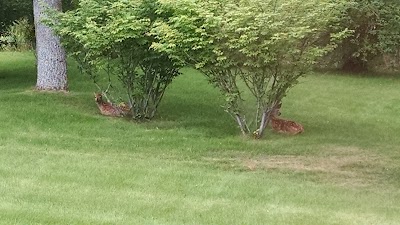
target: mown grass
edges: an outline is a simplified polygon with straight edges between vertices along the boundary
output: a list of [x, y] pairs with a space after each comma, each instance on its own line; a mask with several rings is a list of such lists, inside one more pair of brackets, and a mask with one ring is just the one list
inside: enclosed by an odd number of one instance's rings
[[400, 111], [400, 79], [393, 77], [363, 77], [328, 74], [315, 74], [303, 79], [289, 94], [282, 109], [283, 116], [303, 123], [307, 132], [298, 136], [286, 136], [268, 132], [265, 139], [257, 141], [241, 137], [234, 122], [222, 109], [223, 100], [218, 91], [210, 86], [198, 72], [188, 69], [170, 86], [155, 121], [137, 124], [123, 119], [103, 117], [99, 114], [93, 99], [94, 85], [70, 65], [70, 93], [44, 93], [34, 91], [35, 77], [34, 56], [29, 53], [13, 53], [1, 52], [0, 59], [0, 224], [316, 224], [400, 224], [400, 151], [400, 119], [397, 115]]

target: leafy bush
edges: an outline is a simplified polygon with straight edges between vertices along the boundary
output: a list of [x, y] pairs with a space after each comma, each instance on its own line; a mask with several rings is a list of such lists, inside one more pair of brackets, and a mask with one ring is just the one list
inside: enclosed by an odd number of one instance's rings
[[[179, 67], [173, 59], [167, 54], [157, 52], [150, 48], [155, 39], [149, 33], [154, 23], [158, 20], [168, 19], [168, 14], [157, 14], [158, 1], [154, 0], [129, 1], [121, 0], [110, 1], [82, 0], [76, 10], [58, 14], [52, 11], [53, 20], [47, 21], [61, 37], [62, 42], [68, 53], [76, 59], [82, 71], [89, 75], [104, 92], [110, 91], [109, 86], [119, 98], [127, 100], [132, 112], [133, 118], [138, 119], [150, 119], [154, 117], [155, 113], [167, 87], [179, 73]], [[105, 79], [109, 83], [105, 85], [100, 85]], [[123, 88], [124, 95], [120, 92], [118, 88]]]
[[400, 48], [400, 4], [398, 1], [384, 0], [353, 0], [349, 2], [346, 12], [341, 18], [341, 27], [353, 30], [353, 34], [344, 40], [343, 42], [331, 57], [331, 61], [327, 64], [333, 64], [334, 61], [340, 67], [345, 70], [358, 72], [368, 70], [369, 64], [378, 57], [383, 57], [397, 62]]
[[[9, 26], [11, 26], [14, 22], [23, 18], [28, 18], [29, 23], [33, 25], [33, 0], [0, 0], [0, 33], [5, 32]], [[63, 7], [62, 7], [64, 11], [72, 10], [76, 8], [78, 4], [78, 0], [62, 0]]]
[[[242, 133], [246, 135], [250, 133], [257, 138], [261, 137], [268, 123], [271, 109], [282, 100], [290, 88], [297, 84], [299, 77], [303, 76], [320, 57], [335, 48], [337, 42], [349, 33], [345, 28], [342, 32], [336, 27], [337, 18], [343, 13], [346, 1], [292, 0], [288, 1], [270, 0], [190, 0], [184, 1], [164, 0], [161, 12], [172, 13], [172, 17], [165, 21], [158, 21], [153, 31], [161, 41], [153, 44], [153, 48], [173, 55], [185, 62], [193, 64], [205, 74], [211, 83], [218, 87], [226, 97], [226, 111], [231, 114], [240, 127]], [[255, 115], [250, 123], [246, 119], [246, 113], [243, 107], [243, 94], [246, 88], [255, 98], [255, 105], [250, 113]], [[329, 33], [329, 27], [335, 27], [339, 32]], [[328, 37], [326, 43], [321, 43], [321, 37]]]
[[0, 36], [0, 47], [1, 49], [22, 51], [31, 50], [34, 37], [33, 32], [33, 27], [29, 22], [27, 18], [23, 18], [21, 19], [16, 21], [11, 25], [8, 28], [5, 34]]
[[30, 24], [33, 24], [33, 2], [30, 0], [1, 0], [0, 3], [0, 33], [5, 32], [8, 28], [10, 26], [16, 21], [21, 19], [22, 18], [27, 18], [30, 22]]

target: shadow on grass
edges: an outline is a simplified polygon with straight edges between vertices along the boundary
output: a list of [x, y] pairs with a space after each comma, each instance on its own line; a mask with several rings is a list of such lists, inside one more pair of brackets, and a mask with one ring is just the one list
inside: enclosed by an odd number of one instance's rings
[[[8, 68], [4, 68], [0, 67], [0, 89], [4, 90], [19, 89], [24, 88], [22, 89], [32, 88], [34, 87], [36, 80], [35, 70], [33, 68], [32, 70], [30, 66], [28, 67], [17, 67], [12, 70]], [[22, 77], [21, 74], [25, 74]]]
[[239, 135], [239, 129], [236, 128], [233, 120], [223, 109], [218, 103], [212, 102], [207, 103], [202, 101], [196, 102], [177, 96], [176, 96], [162, 103], [159, 109], [158, 114], [154, 120], [146, 126], [152, 127], [155, 126], [160, 129], [184, 129], [198, 131], [195, 133], [200, 133], [205, 136], [210, 137], [223, 137], [235, 135]]
[[30, 53], [7, 52], [3, 52], [0, 56], [0, 89], [5, 90], [25, 88], [29, 88], [35, 85], [36, 76], [35, 59]]

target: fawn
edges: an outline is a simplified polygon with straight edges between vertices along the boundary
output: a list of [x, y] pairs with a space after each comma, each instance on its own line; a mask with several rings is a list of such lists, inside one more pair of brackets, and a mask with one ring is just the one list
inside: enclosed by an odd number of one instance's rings
[[130, 113], [130, 108], [129, 108], [126, 106], [119, 106], [115, 105], [110, 102], [105, 102], [103, 99], [103, 95], [100, 93], [94, 93], [95, 97], [95, 101], [99, 109], [101, 114], [103, 115], [117, 117], [121, 116], [125, 116]]
[[304, 129], [302, 125], [294, 121], [286, 120], [277, 117], [282, 113], [280, 113], [281, 103], [279, 103], [273, 107], [271, 111], [270, 118], [272, 129], [279, 133], [292, 134], [294, 135], [297, 134], [304, 132]]

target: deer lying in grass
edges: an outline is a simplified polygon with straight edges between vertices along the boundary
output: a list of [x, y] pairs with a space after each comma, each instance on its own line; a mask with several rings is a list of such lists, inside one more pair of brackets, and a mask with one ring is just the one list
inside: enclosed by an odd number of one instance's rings
[[104, 101], [103, 99], [103, 95], [100, 93], [94, 93], [95, 97], [95, 101], [99, 109], [101, 114], [107, 116], [111, 116], [116, 117], [125, 116], [129, 114], [130, 112], [130, 108], [125, 105], [125, 106], [114, 105], [113, 103]]
[[275, 105], [271, 111], [270, 118], [272, 129], [279, 133], [291, 134], [293, 135], [298, 134], [304, 132], [304, 129], [302, 125], [294, 121], [286, 120], [276, 117], [281, 115], [280, 114], [281, 103], [280, 103], [276, 105]]

